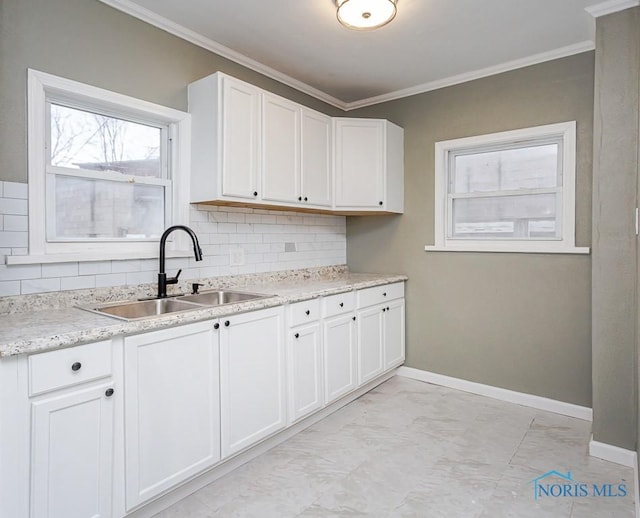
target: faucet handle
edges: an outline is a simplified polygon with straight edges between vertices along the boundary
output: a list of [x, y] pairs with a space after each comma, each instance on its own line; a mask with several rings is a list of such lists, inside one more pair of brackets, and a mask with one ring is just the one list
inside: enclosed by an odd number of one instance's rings
[[182, 271], [180, 268], [175, 276], [176, 277], [167, 278], [166, 280], [166, 284], [177, 284], [178, 282], [179, 277]]

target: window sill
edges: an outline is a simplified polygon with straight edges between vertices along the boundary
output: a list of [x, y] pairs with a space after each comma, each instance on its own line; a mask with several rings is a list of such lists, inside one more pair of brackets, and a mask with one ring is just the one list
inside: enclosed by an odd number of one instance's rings
[[[84, 262], [122, 260], [151, 259], [155, 259], [159, 257], [159, 252], [141, 252], [139, 253], [105, 254], [82, 253], [66, 254], [30, 255], [24, 255], [6, 256], [6, 265], [44, 264], [55, 263]], [[181, 250], [170, 251], [168, 249], [165, 256], [169, 258], [176, 257], [189, 257], [193, 256], [193, 251]]]
[[482, 247], [465, 245], [447, 246], [426, 245], [424, 248], [426, 252], [464, 252], [497, 253], [518, 253], [541, 254], [569, 254], [586, 255], [590, 254], [590, 247], [574, 247], [532, 246], [529, 244], [524, 244], [518, 247], [493, 245]]

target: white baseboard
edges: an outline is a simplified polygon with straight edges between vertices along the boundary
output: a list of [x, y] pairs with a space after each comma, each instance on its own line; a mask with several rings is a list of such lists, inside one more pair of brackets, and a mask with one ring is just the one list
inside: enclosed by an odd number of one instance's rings
[[592, 434], [589, 444], [589, 455], [604, 460], [622, 465], [628, 467], [635, 468], [637, 464], [637, 459], [636, 452], [608, 444], [593, 440], [593, 436]]
[[446, 387], [485, 396], [504, 401], [551, 412], [592, 422], [592, 409], [590, 408], [529, 394], [518, 392], [452, 377], [418, 369], [403, 366], [398, 369], [397, 375]]

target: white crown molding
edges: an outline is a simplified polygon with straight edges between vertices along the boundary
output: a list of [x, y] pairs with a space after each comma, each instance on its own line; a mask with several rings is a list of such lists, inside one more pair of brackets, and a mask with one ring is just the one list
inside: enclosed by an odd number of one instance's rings
[[217, 42], [157, 14], [128, 0], [99, 0], [103, 3], [154, 26], [171, 34], [237, 63], [243, 66], [329, 104], [345, 111], [347, 104], [340, 100], [305, 83], [254, 60]]
[[[590, 40], [563, 47], [557, 49], [454, 76], [449, 77], [353, 102], [345, 102], [303, 82], [248, 57], [194, 31], [161, 16], [129, 0], [98, 0], [103, 3], [178, 37], [230, 60], [344, 111], [348, 111], [414, 95], [509, 71], [595, 49], [595, 43]], [[604, 3], [629, 4], [637, 5], [640, 0], [613, 0]]]
[[384, 94], [352, 102], [346, 104], [346, 111], [352, 110], [431, 91], [459, 84], [505, 72], [589, 51], [595, 49], [595, 42], [588, 40], [579, 43], [540, 53], [473, 71], [449, 77]]
[[603, 16], [638, 6], [640, 6], [640, 0], [610, 0], [585, 8], [588, 13], [595, 18]]
[[588, 421], [592, 421], [592, 409], [574, 404], [525, 393], [518, 392], [498, 387], [487, 385], [458, 378], [451, 377], [423, 370], [402, 366], [397, 371], [397, 375], [429, 383], [488, 397], [499, 400], [563, 415]]

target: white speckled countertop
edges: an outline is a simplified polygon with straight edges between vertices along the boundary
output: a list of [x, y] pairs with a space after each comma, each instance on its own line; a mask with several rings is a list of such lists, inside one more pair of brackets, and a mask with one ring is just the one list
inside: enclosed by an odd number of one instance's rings
[[[271, 307], [349, 291], [407, 280], [405, 275], [359, 274], [342, 271], [335, 271], [328, 275], [313, 275], [303, 279], [295, 275], [290, 278], [282, 274], [263, 279], [251, 279], [257, 283], [243, 282], [236, 288], [255, 293], [273, 294], [273, 297], [215, 307], [205, 307], [187, 312], [133, 321], [126, 321], [104, 316], [73, 307], [50, 309], [39, 306], [39, 310], [0, 314], [0, 357], [44, 351], [107, 339], [119, 335], [129, 335], [232, 314]], [[205, 290], [216, 286], [215, 279], [211, 279]], [[232, 287], [229, 282], [225, 282], [224, 288]]]

